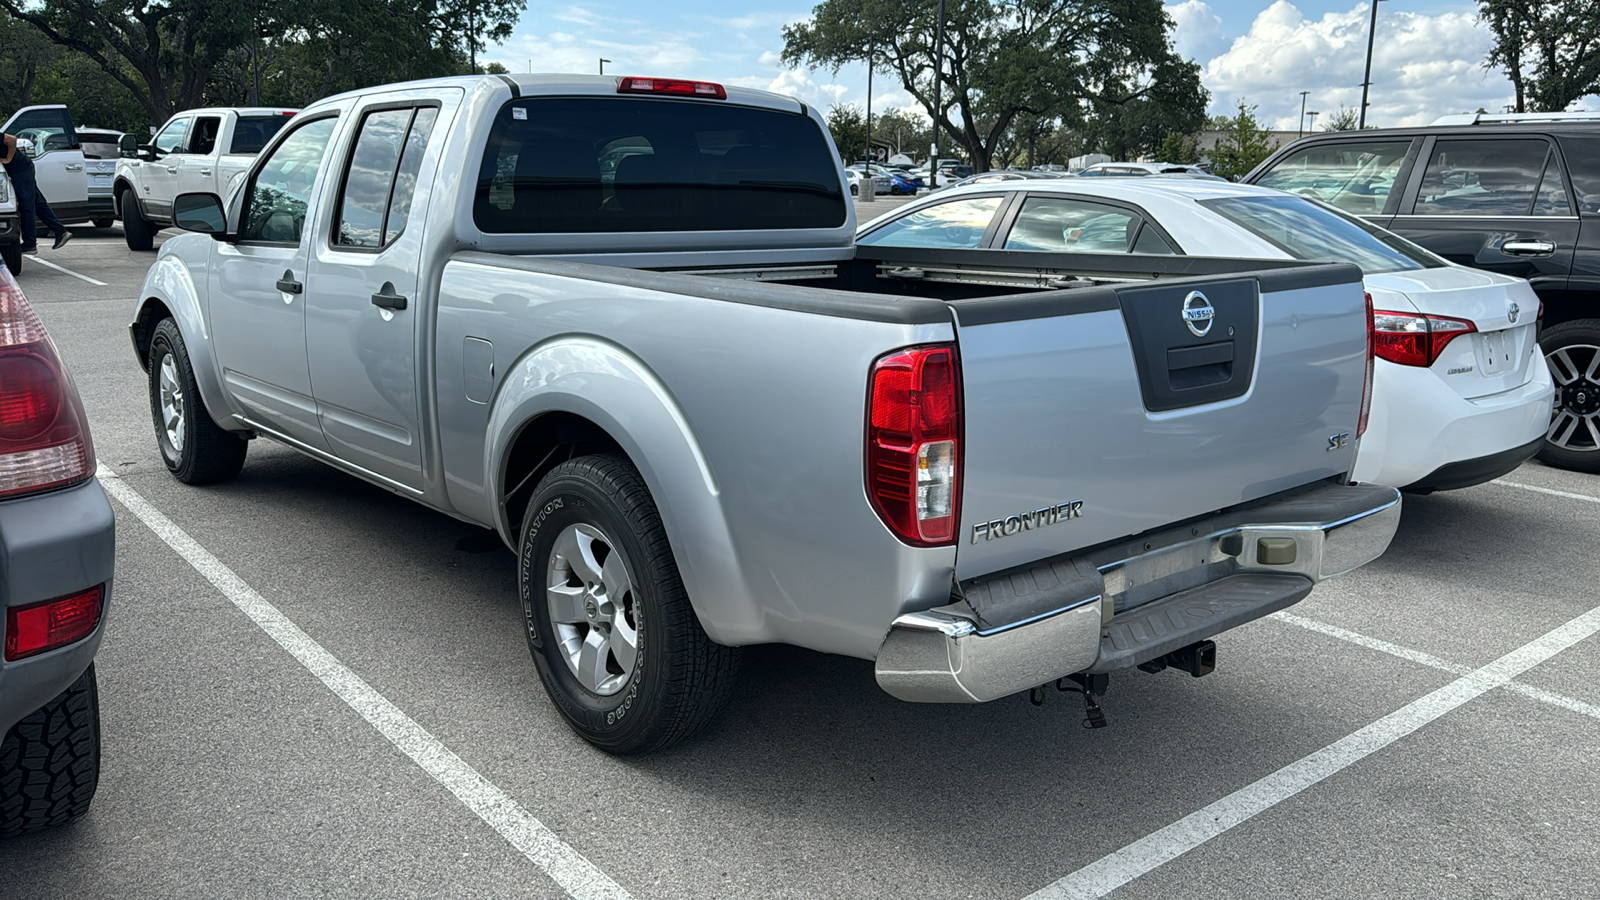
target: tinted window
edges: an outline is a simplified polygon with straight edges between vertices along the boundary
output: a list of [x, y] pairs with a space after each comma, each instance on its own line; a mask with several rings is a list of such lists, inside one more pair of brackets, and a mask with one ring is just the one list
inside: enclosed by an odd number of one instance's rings
[[392, 243], [404, 230], [409, 217], [409, 211], [416, 190], [418, 175], [431, 132], [438, 115], [438, 109], [434, 107], [417, 109], [408, 135], [389, 205], [384, 234], [384, 244]]
[[413, 113], [412, 108], [385, 110], [369, 113], [364, 117], [344, 179], [335, 244], [348, 247], [377, 248], [383, 243], [384, 222], [400, 156]]
[[217, 137], [220, 130], [221, 121], [220, 117], [197, 117], [193, 122], [188, 148], [188, 152], [202, 155], [211, 153], [215, 150]]
[[1537, 216], [1572, 216], [1576, 214], [1571, 207], [1562, 176], [1561, 166], [1553, 152], [1548, 156], [1534, 205], [1533, 214]]
[[295, 244], [300, 240], [314, 181], [337, 120], [331, 117], [312, 121], [295, 131], [279, 144], [254, 177], [246, 196], [241, 239]]
[[1374, 215], [1382, 212], [1410, 145], [1410, 140], [1348, 142], [1316, 144], [1292, 153], [1253, 183], [1259, 185], [1318, 199], [1355, 214]]
[[903, 247], [977, 248], [1002, 201], [1001, 197], [990, 196], [948, 201], [929, 206], [894, 220], [866, 234], [857, 237], [857, 244]]
[[1294, 258], [1306, 260], [1346, 262], [1359, 266], [1364, 275], [1445, 266], [1445, 262], [1427, 251], [1356, 216], [1298, 197], [1263, 197], [1237, 197], [1201, 201], [1201, 205], [1211, 209], [1282, 249]]
[[502, 107], [491, 130], [478, 177], [474, 215], [478, 228], [490, 233], [635, 232], [839, 227], [847, 214], [836, 162], [820, 126], [804, 115], [718, 103], [621, 97], [517, 100]]
[[[31, 129], [41, 129], [45, 135], [60, 133], [71, 135], [73, 131], [70, 117], [65, 109], [57, 108], [48, 108], [25, 111], [19, 114], [9, 122], [4, 130], [9, 133], [20, 136], [22, 132]], [[37, 142], [42, 145], [43, 140]]]
[[1568, 173], [1577, 197], [1580, 211], [1587, 214], [1600, 213], [1600, 137], [1564, 137], [1559, 138], [1571, 169]]
[[1440, 140], [1436, 142], [1427, 164], [1414, 213], [1420, 215], [1482, 216], [1530, 216], [1549, 150], [1544, 140], [1523, 140]]
[[260, 116], [241, 116], [235, 126], [228, 153], [232, 154], [251, 155], [259, 153], [271, 139], [288, 123], [293, 120], [291, 116], [279, 114]]
[[1140, 226], [1141, 218], [1133, 212], [1108, 205], [1069, 198], [1029, 197], [1019, 212], [1004, 244], [1005, 249], [1090, 253], [1124, 253], [1130, 250]]
[[160, 153], [168, 154], [181, 152], [188, 129], [189, 119], [183, 118], [170, 123], [154, 138], [153, 145]]

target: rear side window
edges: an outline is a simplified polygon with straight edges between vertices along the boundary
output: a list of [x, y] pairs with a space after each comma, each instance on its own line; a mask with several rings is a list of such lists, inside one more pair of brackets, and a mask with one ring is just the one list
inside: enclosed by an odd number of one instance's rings
[[1382, 213], [1411, 142], [1407, 140], [1394, 141], [1369, 141], [1314, 144], [1291, 154], [1254, 182], [1258, 185], [1310, 197], [1359, 215], [1373, 215]]
[[820, 127], [806, 115], [703, 101], [590, 97], [513, 100], [501, 109], [491, 130], [478, 177], [474, 209], [475, 223], [485, 233], [632, 232], [830, 228], [842, 226], [848, 216], [835, 158]]
[[221, 121], [219, 116], [196, 117], [189, 139], [189, 153], [204, 155], [213, 152], [220, 129]]
[[916, 248], [977, 249], [1003, 199], [997, 195], [949, 201], [928, 206], [889, 222], [863, 235], [858, 235], [856, 242], [861, 245]]
[[334, 246], [361, 249], [378, 249], [391, 243], [404, 229], [415, 190], [418, 171], [437, 112], [435, 107], [378, 110], [365, 114], [343, 179], [337, 230], [333, 237]]
[[1575, 137], [1561, 136], [1559, 140], [1570, 168], [1568, 174], [1577, 197], [1580, 212], [1586, 214], [1600, 213], [1600, 137]]
[[230, 142], [229, 154], [252, 155], [259, 153], [271, 139], [293, 118], [289, 115], [275, 115], [241, 116], [235, 126], [235, 130]]
[[1535, 200], [1550, 152], [1548, 142], [1537, 139], [1495, 140], [1449, 140], [1437, 140], [1430, 156], [1413, 213], [1419, 215], [1483, 216], [1521, 216], [1555, 214], [1534, 212]]
[[1199, 201], [1205, 206], [1280, 248], [1296, 259], [1352, 263], [1368, 274], [1441, 267], [1448, 264], [1425, 250], [1356, 216], [1297, 197], [1262, 196], [1258, 197], [1236, 197]]
[[1004, 243], [1004, 249], [1088, 253], [1123, 253], [1130, 252], [1171, 254], [1171, 250], [1153, 229], [1144, 228], [1151, 237], [1140, 241], [1143, 218], [1132, 211], [1117, 207], [1073, 198], [1049, 197], [1030, 197], [1025, 200]]

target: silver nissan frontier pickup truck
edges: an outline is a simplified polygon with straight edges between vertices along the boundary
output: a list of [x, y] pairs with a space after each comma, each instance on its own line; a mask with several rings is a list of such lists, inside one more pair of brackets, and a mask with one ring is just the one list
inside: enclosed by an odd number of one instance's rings
[[178, 195], [173, 220], [189, 232], [165, 242], [144, 283], [131, 328], [163, 457], [177, 479], [196, 485], [236, 476], [251, 438], [267, 437], [443, 513], [493, 529], [517, 553], [527, 641], [549, 696], [578, 734], [611, 753], [659, 749], [698, 731], [728, 699], [742, 645], [779, 642], [872, 660], [880, 686], [905, 701], [971, 703], [1054, 686], [1081, 693], [1093, 720], [1110, 672], [1170, 667], [1201, 676], [1215, 664], [1214, 635], [1301, 600], [1318, 580], [1361, 566], [1385, 550], [1400, 517], [1396, 491], [1348, 482], [1371, 388], [1369, 313], [1357, 268], [1148, 254], [1028, 254], [1035, 275], [987, 274], [976, 240], [1010, 211], [1007, 196], [985, 201], [970, 241], [931, 226], [926, 249], [855, 247], [855, 219], [837, 152], [818, 111], [786, 96], [679, 79], [528, 75], [472, 77], [384, 86], [325, 99], [299, 113], [226, 195]]

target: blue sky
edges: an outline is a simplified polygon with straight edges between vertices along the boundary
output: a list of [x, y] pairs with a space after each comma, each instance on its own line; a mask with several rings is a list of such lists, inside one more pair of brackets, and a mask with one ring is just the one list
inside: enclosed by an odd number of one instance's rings
[[[599, 57], [610, 59], [606, 73], [693, 77], [780, 91], [824, 107], [837, 102], [864, 103], [866, 96], [865, 68], [853, 65], [836, 73], [792, 68], [781, 64], [782, 25], [807, 19], [814, 3], [779, 0], [703, 0], [692, 4], [620, 2], [609, 0], [546, 3], [532, 0], [510, 40], [485, 54], [515, 71], [597, 72]], [[1307, 108], [1327, 114], [1359, 104], [1369, 8], [1365, 0], [1166, 0], [1178, 26], [1175, 37], [1180, 52], [1200, 62], [1215, 112], [1230, 111], [1240, 98], [1258, 106], [1263, 119], [1279, 128], [1296, 129], [1300, 111], [1300, 91], [1309, 91]], [[1505, 76], [1481, 65], [1492, 38], [1476, 20], [1474, 3], [1385, 0], [1380, 4], [1369, 125], [1423, 124], [1442, 114], [1486, 108], [1496, 112], [1512, 98]], [[913, 106], [909, 96], [881, 72], [873, 84], [873, 108]]]

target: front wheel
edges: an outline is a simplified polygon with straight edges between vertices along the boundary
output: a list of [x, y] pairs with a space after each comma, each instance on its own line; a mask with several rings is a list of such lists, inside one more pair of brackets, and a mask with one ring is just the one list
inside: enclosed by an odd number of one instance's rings
[[145, 251], [152, 249], [154, 235], [157, 229], [142, 216], [136, 196], [131, 188], [123, 191], [121, 195], [121, 209], [126, 243], [130, 250]]
[[1562, 323], [1543, 330], [1540, 339], [1557, 391], [1551, 422], [1538, 459], [1552, 466], [1586, 472], [1600, 472], [1600, 320], [1577, 320]]
[[182, 482], [197, 485], [231, 480], [242, 468], [248, 447], [245, 438], [219, 427], [204, 408], [183, 337], [174, 320], [168, 318], [157, 324], [151, 343], [148, 360], [151, 412], [161, 455], [169, 471]]
[[738, 666], [738, 650], [713, 643], [701, 627], [685, 592], [658, 511], [639, 473], [624, 456], [607, 454], [575, 458], [556, 467], [541, 481], [527, 508], [519, 548], [519, 583], [527, 638], [542, 685], [569, 725], [587, 741], [610, 753], [631, 754], [664, 748], [691, 737], [712, 720], [729, 699]]
[[32, 830], [63, 824], [86, 813], [96, 792], [100, 767], [100, 727], [94, 667], [92, 663], [79, 679], [43, 707], [19, 721], [0, 741], [0, 838]]
[[11, 242], [0, 245], [0, 255], [3, 259], [6, 268], [13, 276], [21, 273], [23, 252], [20, 242]]

